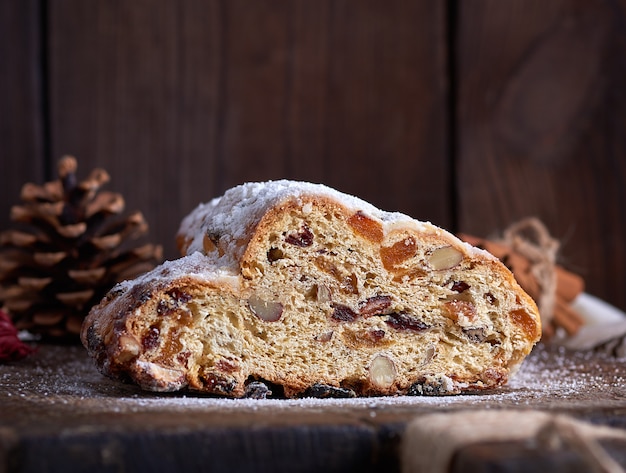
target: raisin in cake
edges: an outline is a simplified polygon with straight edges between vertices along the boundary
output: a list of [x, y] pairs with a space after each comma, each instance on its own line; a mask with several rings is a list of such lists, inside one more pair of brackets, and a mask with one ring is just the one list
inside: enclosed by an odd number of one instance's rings
[[509, 271], [493, 255], [465, 243], [439, 227], [396, 213], [384, 212], [363, 201], [321, 185], [289, 181], [250, 183], [230, 189], [221, 197], [197, 207], [182, 223], [176, 240], [184, 257], [164, 264], [136, 280], [118, 284], [86, 318], [81, 337], [103, 374], [132, 381], [151, 391], [172, 391], [185, 388], [232, 397], [264, 395], [266, 386], [286, 397], [419, 394], [448, 394], [489, 389], [503, 385], [541, 335], [540, 319], [534, 301], [520, 288]]

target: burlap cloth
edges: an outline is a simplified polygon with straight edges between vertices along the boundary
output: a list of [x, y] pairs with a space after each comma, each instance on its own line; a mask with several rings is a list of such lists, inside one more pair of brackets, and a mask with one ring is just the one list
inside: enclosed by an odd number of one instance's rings
[[561, 445], [566, 444], [575, 448], [589, 465], [589, 471], [612, 473], [625, 473], [620, 465], [608, 455], [598, 442], [599, 439], [613, 439], [626, 440], [626, 430], [617, 429], [589, 424], [564, 415], [557, 415], [539, 411], [507, 410], [474, 410], [465, 412], [434, 414], [419, 417], [409, 424], [403, 437], [402, 452], [402, 473], [448, 473], [453, 454], [463, 447], [484, 442], [511, 441], [524, 441], [535, 442], [556, 449]]

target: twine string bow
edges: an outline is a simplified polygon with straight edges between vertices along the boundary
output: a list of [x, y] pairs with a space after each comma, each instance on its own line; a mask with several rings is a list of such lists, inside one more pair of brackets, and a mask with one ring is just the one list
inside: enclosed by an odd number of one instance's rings
[[530, 271], [536, 279], [540, 289], [540, 293], [537, 302], [538, 307], [543, 319], [548, 323], [552, 318], [555, 310], [557, 282], [556, 267], [556, 257], [560, 245], [559, 241], [551, 237], [545, 225], [538, 218], [530, 217], [510, 225], [503, 233], [504, 243], [510, 246], [515, 251], [528, 259], [531, 265]]

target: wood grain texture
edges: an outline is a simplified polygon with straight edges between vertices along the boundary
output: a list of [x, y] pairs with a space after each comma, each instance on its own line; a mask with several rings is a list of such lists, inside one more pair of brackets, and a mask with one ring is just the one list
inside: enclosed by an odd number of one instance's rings
[[9, 214], [11, 206], [19, 202], [20, 190], [24, 182], [41, 182], [45, 174], [45, 162], [43, 138], [41, 54], [41, 38], [39, 1], [34, 0], [7, 0], [0, 3], [0, 210], [0, 229], [5, 228], [9, 225]]
[[285, 176], [285, 108], [289, 98], [288, 81], [291, 41], [290, 23], [292, 19], [291, 2], [264, 0], [250, 3], [243, 1], [224, 2], [224, 61], [222, 97], [224, 104], [219, 118], [223, 123], [220, 136], [221, 144], [219, 157], [221, 166], [220, 183], [222, 190], [245, 181], [275, 179]]
[[325, 159], [328, 167], [327, 182], [341, 190], [358, 195], [387, 210], [401, 210], [423, 220], [429, 219], [443, 226], [451, 226], [450, 199], [447, 119], [446, 42], [446, 11], [444, 2], [391, 1], [383, 3], [375, 1], [336, 1], [332, 3], [330, 34], [328, 101]]
[[224, 189], [244, 181], [286, 177], [326, 183], [345, 191], [359, 195], [385, 208], [399, 210], [449, 223], [447, 192], [446, 101], [444, 19], [444, 5], [413, 1], [373, 2], [279, 2], [255, 2], [253, 7], [229, 1], [224, 21], [226, 53], [223, 129], [220, 138], [223, 142], [220, 151]]
[[128, 210], [140, 209], [148, 220], [154, 240], [163, 243], [169, 256], [173, 254], [173, 237], [181, 214], [196, 206], [199, 193], [211, 193], [215, 154], [211, 149], [217, 130], [216, 114], [217, 100], [218, 43], [214, 40], [218, 32], [219, 19], [216, 2], [109, 2], [90, 5], [80, 1], [50, 2], [50, 79], [52, 155], [75, 154], [84, 173], [96, 166], [106, 168], [112, 176], [110, 187], [126, 196]]
[[617, 131], [625, 126], [626, 102], [621, 86], [626, 80], [624, 61], [625, 10], [623, 4], [578, 0], [549, 2], [529, 1], [502, 2], [483, 0], [460, 3], [458, 38], [458, 158], [457, 177], [459, 226], [462, 231], [487, 236], [526, 216], [535, 215], [542, 219], [556, 237], [562, 240], [561, 263], [586, 277], [588, 291], [626, 309], [625, 276], [623, 268], [626, 264], [626, 211], [623, 204], [626, 200], [626, 135]]
[[351, 0], [332, 2], [266, 0], [258, 1], [110, 2], [89, 6], [79, 0], [50, 2], [50, 88], [53, 157], [75, 153], [85, 171], [94, 166], [106, 167], [112, 177], [112, 187], [126, 195], [128, 207], [144, 211], [157, 241], [164, 244], [167, 257], [174, 256], [172, 237], [182, 217], [200, 202], [206, 201], [232, 186], [246, 181], [291, 178], [326, 183], [370, 200], [383, 207], [450, 224], [445, 117], [445, 21], [443, 4], [398, 0], [384, 4]]

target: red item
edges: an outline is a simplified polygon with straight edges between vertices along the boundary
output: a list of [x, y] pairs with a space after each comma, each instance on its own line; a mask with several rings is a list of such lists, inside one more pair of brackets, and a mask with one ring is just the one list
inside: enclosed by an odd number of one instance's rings
[[23, 358], [35, 351], [34, 349], [20, 341], [18, 337], [18, 332], [8, 315], [0, 309], [0, 363], [8, 361], [15, 361]]

